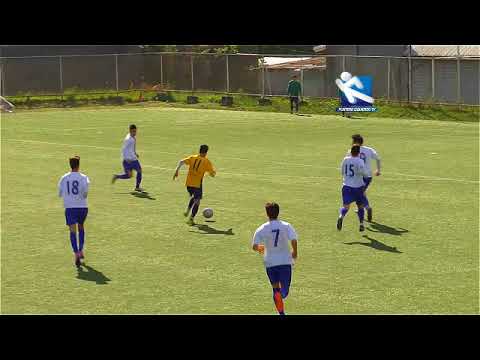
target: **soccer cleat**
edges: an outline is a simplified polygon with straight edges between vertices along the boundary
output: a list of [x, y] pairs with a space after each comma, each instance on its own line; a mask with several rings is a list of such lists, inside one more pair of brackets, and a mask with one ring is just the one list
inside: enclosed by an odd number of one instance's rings
[[81, 265], [80, 257], [77, 255], [76, 254], [75, 265], [78, 267], [82, 266]]
[[340, 230], [342, 229], [343, 219], [342, 217], [339, 217], [337, 221], [337, 230], [341, 231]]
[[364, 224], [360, 224], [359, 231], [362, 232], [365, 230]]
[[136, 187], [134, 191], [140, 192], [144, 192], [144, 189], [140, 188], [141, 187]]
[[187, 224], [192, 226], [196, 224], [195, 223], [192, 217], [191, 217], [187, 220]]
[[113, 185], [117, 179], [117, 176], [115, 175], [113, 175], [111, 182]]
[[83, 250], [79, 252], [79, 257], [80, 259], [84, 259], [84, 257]]
[[372, 208], [370, 207], [368, 208], [367, 209], [367, 220], [368, 222], [372, 222]]

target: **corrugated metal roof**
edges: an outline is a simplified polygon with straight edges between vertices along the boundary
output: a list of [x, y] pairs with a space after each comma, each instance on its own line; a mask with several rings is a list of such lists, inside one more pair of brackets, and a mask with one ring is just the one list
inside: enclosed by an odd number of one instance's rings
[[264, 59], [265, 68], [270, 69], [301, 69], [324, 68], [326, 65], [326, 61], [324, 57], [316, 57], [294, 58], [265, 57]]
[[412, 45], [412, 54], [415, 56], [446, 56], [450, 57], [461, 56], [475, 56], [480, 57], [480, 45]]

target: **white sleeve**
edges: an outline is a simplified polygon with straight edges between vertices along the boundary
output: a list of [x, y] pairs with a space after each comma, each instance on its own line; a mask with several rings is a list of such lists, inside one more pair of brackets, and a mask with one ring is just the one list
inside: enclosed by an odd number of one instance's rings
[[372, 158], [376, 160], [380, 160], [380, 157], [376, 151], [372, 148], [371, 150], [372, 154]]
[[293, 240], [298, 240], [298, 237], [296, 232], [293, 226], [289, 225], [287, 229], [287, 232], [288, 238], [290, 241]]
[[59, 181], [57, 186], [58, 188], [58, 196], [61, 197], [63, 196], [62, 188], [63, 180], [63, 176]]
[[262, 233], [261, 228], [257, 229], [255, 233], [252, 241], [252, 245], [255, 244], [257, 245], [265, 243], [263, 237], [261, 233]]
[[89, 189], [89, 185], [90, 181], [88, 177], [86, 175], [85, 183], [84, 181], [84, 186], [83, 197], [86, 198], [88, 194]]
[[341, 175], [343, 176], [343, 170], [345, 159], [343, 160], [342, 161], [340, 168]]

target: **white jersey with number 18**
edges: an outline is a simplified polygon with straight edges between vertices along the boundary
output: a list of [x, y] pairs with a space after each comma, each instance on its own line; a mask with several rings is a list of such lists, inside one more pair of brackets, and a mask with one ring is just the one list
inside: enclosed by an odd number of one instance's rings
[[63, 197], [64, 201], [64, 208], [87, 208], [87, 198], [89, 185], [90, 181], [87, 176], [79, 172], [70, 172], [63, 175], [58, 184], [59, 197]]

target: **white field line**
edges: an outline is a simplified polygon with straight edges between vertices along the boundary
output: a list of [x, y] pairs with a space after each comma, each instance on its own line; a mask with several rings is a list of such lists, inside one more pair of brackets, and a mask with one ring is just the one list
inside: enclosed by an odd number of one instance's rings
[[[395, 179], [388, 179], [392, 181], [402, 181], [406, 180], [413, 181], [417, 180], [440, 181], [448, 181], [464, 183], [479, 184], [480, 181], [466, 180], [463, 179], [447, 178], [433, 176], [429, 176], [413, 174], [395, 173], [389, 172], [388, 175], [400, 176], [403, 178]], [[90, 145], [68, 144], [33, 140], [13, 139], [7, 139], [7, 141], [13, 141], [29, 143], [35, 143], [51, 145], [75, 147], [85, 147], [106, 150], [114, 150], [120, 152], [120, 148], [106, 147]], [[339, 168], [327, 166], [315, 166], [310, 164], [292, 163], [270, 161], [269, 164], [280, 164], [294, 166], [312, 167], [337, 170], [339, 173]], [[333, 177], [305, 177], [289, 176], [294, 178], [317, 179], [330, 179]], [[224, 159], [228, 159], [250, 161], [251, 159], [231, 157], [223, 157]], [[253, 174], [237, 174], [223, 173], [224, 174], [234, 176], [250, 176]], [[178, 155], [178, 153], [159, 151], [154, 152], [173, 155]], [[165, 168], [158, 168], [154, 166], [146, 165], [142, 166], [147, 167], [156, 168], [160, 170], [168, 170]], [[270, 176], [282, 177], [286, 177], [289, 175], [272, 175]], [[257, 174], [255, 177], [259, 177]], [[382, 177], [384, 180], [388, 180]], [[170, 171], [173, 169], [168, 169]]]

